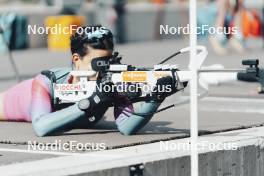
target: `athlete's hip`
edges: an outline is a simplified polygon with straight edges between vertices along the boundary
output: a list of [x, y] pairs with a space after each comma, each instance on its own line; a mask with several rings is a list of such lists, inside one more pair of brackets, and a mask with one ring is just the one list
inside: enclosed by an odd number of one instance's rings
[[33, 80], [31, 79], [22, 82], [13, 87], [5, 92], [3, 100], [3, 108], [4, 116], [6, 120], [17, 121], [31, 121], [30, 113], [31, 105], [32, 84]]

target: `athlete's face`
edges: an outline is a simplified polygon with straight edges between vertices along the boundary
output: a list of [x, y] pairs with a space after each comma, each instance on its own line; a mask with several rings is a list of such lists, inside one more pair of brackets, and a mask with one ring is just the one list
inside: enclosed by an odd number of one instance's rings
[[[72, 59], [74, 66], [75, 70], [86, 71], [92, 71], [91, 62], [93, 58], [108, 56], [110, 56], [112, 53], [112, 51], [99, 49], [94, 49], [90, 47], [88, 47], [88, 54], [87, 54], [81, 58], [79, 55], [80, 54], [75, 53], [73, 54]], [[96, 72], [95, 76], [93, 76], [89, 77], [89, 80], [96, 80], [98, 75]], [[73, 82], [78, 82], [79, 80], [79, 79], [74, 77]]]
[[72, 57], [72, 60], [75, 67], [75, 70], [90, 71], [92, 71], [91, 62], [93, 58], [100, 57], [109, 56], [113, 53], [111, 51], [107, 50], [98, 49], [94, 49], [90, 47], [88, 47], [88, 54], [87, 54], [81, 58], [77, 53], [74, 53]]

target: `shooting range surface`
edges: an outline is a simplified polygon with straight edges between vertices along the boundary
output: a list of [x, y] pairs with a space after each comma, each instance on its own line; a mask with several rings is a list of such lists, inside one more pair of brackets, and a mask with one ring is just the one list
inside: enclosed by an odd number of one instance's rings
[[[96, 143], [105, 142], [109, 149], [114, 148], [153, 142], [156, 141], [181, 138], [189, 136], [189, 105], [185, 105], [155, 115], [151, 121], [136, 135], [130, 136], [124, 136], [119, 133], [116, 128], [111, 109], [105, 114], [106, 119], [98, 124], [94, 129], [76, 129], [63, 133], [41, 138], [37, 137], [34, 133], [30, 123], [0, 122], [0, 148], [15, 149], [27, 149], [27, 141], [34, 141], [46, 143], [52, 143], [56, 140], [61, 140], [62, 142], [75, 141], [82, 143]], [[264, 102], [263, 95], [257, 95], [257, 84], [237, 82], [227, 85], [222, 85], [218, 87], [212, 87], [208, 98], [205, 98], [199, 102], [199, 129], [201, 134], [206, 134], [255, 126], [259, 126], [264, 124]], [[165, 57], [182, 48], [188, 46], [188, 41], [163, 41], [159, 42], [135, 43], [115, 47], [123, 56], [123, 63], [127, 63], [138, 66], [152, 66], [157, 63]], [[32, 50], [18, 51], [14, 52], [14, 57], [20, 72], [25, 78], [38, 73], [42, 70], [56, 66], [67, 66], [70, 62], [70, 52], [49, 52], [45, 49], [36, 49]], [[209, 65], [217, 63], [222, 64], [227, 68], [241, 68], [241, 63], [242, 59], [260, 59], [260, 65], [264, 66], [264, 53], [262, 47], [261, 41], [249, 44], [255, 48], [242, 54], [238, 54], [231, 50], [227, 55], [221, 56], [215, 55], [210, 46], [207, 44], [209, 52], [205, 65]], [[56, 155], [20, 153], [10, 151], [4, 152], [0, 151], [0, 165], [41, 159], [52, 157], [58, 157]], [[1, 62], [0, 68], [1, 72], [0, 79], [0, 90], [3, 91], [16, 83], [10, 79], [13, 74], [6, 56], [0, 56]], [[189, 55], [185, 53], [169, 63], [177, 63], [182, 68], [186, 68], [189, 59]], [[170, 98], [162, 105], [164, 106], [177, 101], [176, 97], [189, 95], [187, 88], [186, 91]]]

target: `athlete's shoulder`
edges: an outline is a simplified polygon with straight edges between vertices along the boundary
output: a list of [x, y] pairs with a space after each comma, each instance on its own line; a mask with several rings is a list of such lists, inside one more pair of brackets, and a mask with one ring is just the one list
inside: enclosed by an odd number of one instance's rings
[[55, 68], [50, 68], [52, 69], [42, 71], [41, 74], [45, 76], [49, 79], [57, 82], [60, 82], [60, 80], [64, 80], [64, 78], [66, 78], [69, 74], [72, 69], [73, 68], [67, 67], [57, 67]]
[[69, 71], [72, 71], [72, 68], [68, 67], [55, 67], [57, 68], [52, 68], [48, 70], [52, 72], [55, 74], [56, 78], [60, 77], [71, 72]]

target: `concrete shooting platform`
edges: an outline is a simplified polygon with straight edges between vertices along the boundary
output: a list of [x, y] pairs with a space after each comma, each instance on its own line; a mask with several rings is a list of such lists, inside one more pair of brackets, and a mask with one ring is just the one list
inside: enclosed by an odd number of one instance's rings
[[[75, 141], [82, 143], [96, 143], [105, 142], [108, 149], [120, 148], [128, 146], [151, 143], [166, 140], [185, 138], [189, 136], [190, 123], [189, 120], [190, 116], [189, 105], [185, 105], [156, 114], [153, 118], [138, 134], [131, 136], [124, 136], [119, 133], [116, 128], [111, 109], [105, 114], [105, 119], [92, 129], [74, 129], [67, 132], [55, 134], [54, 135], [40, 138], [35, 135], [30, 123], [4, 122], [0, 122], [0, 148], [23, 150], [27, 150], [27, 141], [34, 141], [46, 143], [51, 143], [57, 140], [61, 140], [62, 142]], [[226, 85], [221, 85], [210, 89], [209, 96], [199, 101], [199, 130], [201, 135], [260, 126], [264, 125], [264, 119], [263, 112], [264, 102], [263, 95], [257, 95], [257, 88], [258, 84], [237, 82]], [[172, 41], [167, 41], [140, 43], [135, 43], [117, 46], [116, 49], [123, 57], [123, 63], [127, 63], [138, 66], [152, 66], [159, 61], [182, 48], [188, 46], [188, 41]], [[32, 77], [44, 69], [61, 66], [67, 66], [70, 62], [70, 52], [49, 52], [45, 49], [35, 49], [33, 50], [17, 51], [13, 53], [14, 58], [20, 72], [24, 78]], [[242, 54], [231, 51], [226, 55], [222, 56], [215, 55], [210, 45], [206, 44], [209, 50], [209, 54], [204, 65], [218, 64], [222, 64], [227, 68], [241, 68], [241, 61], [244, 59], [260, 59], [260, 65], [264, 65], [264, 52], [261, 41], [256, 41], [248, 46], [253, 46], [251, 49]], [[0, 165], [5, 165], [18, 162], [30, 161], [59, 156], [59, 155], [32, 153], [15, 152], [11, 150], [0, 151]], [[13, 73], [6, 57], [1, 55], [0, 76], [0, 90], [4, 91], [9, 87], [15, 84], [13, 77]], [[186, 68], [190, 56], [186, 54], [175, 58], [171, 63], [173, 64], [177, 63], [182, 68]], [[165, 106], [176, 101], [178, 97], [185, 97], [189, 94], [187, 88], [186, 91], [171, 97], [161, 106]], [[82, 152], [90, 152], [89, 150]]]

